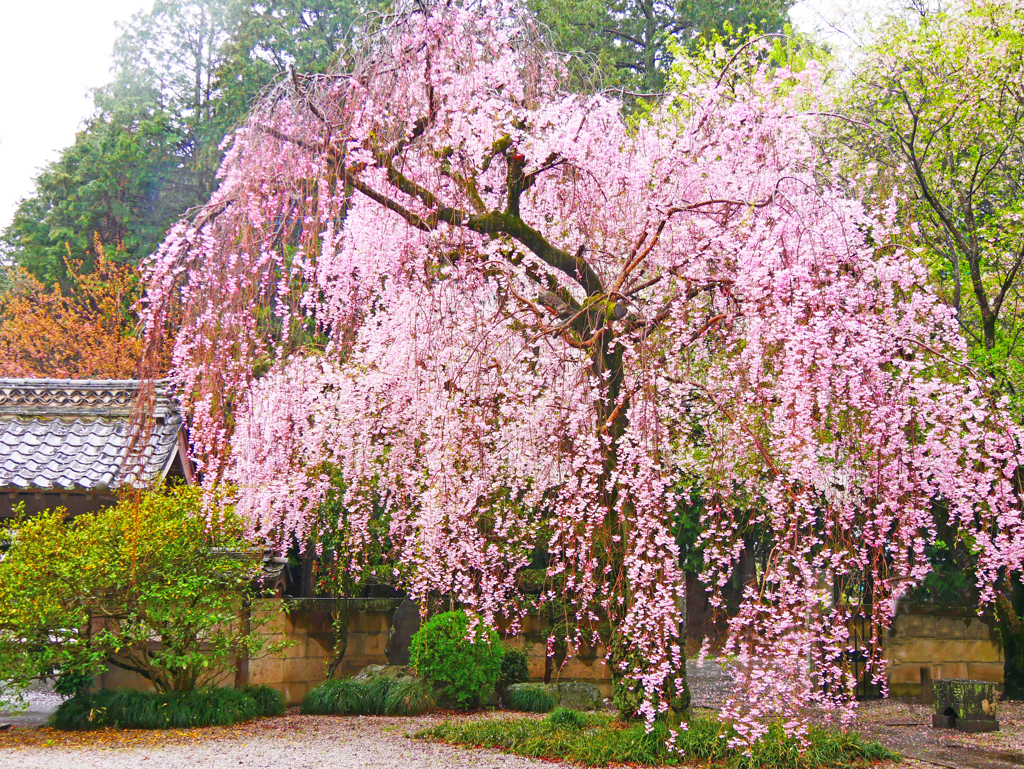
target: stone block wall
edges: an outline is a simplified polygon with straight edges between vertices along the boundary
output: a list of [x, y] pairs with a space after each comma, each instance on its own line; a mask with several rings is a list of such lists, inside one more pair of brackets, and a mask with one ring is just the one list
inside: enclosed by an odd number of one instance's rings
[[1003, 683], [1004, 659], [996, 630], [969, 609], [952, 609], [922, 606], [901, 606], [885, 639], [884, 646], [888, 664], [890, 696], [920, 696], [922, 692], [922, 676], [932, 679], [966, 678]]
[[[943, 609], [927, 607], [901, 607], [884, 642], [889, 668], [889, 688], [892, 696], [921, 696], [922, 670], [932, 679], [969, 678], [1003, 683], [1003, 655], [995, 630], [969, 610]], [[285, 614], [269, 601], [256, 609], [273, 613], [270, 621], [260, 629], [270, 643], [288, 643], [281, 655], [238, 661], [237, 669], [222, 675], [219, 685], [266, 684], [282, 691], [289, 705], [299, 704], [309, 690], [325, 680], [334, 642], [330, 610], [299, 607]], [[353, 676], [367, 665], [387, 664], [385, 653], [394, 608], [354, 612], [350, 621], [346, 652], [337, 674], [340, 678]], [[595, 684], [606, 698], [611, 695], [611, 673], [604, 660], [604, 647], [584, 648], [564, 662], [556, 655], [551, 662], [551, 682], [576, 680]], [[503, 634], [504, 646], [526, 653], [531, 680], [543, 682], [547, 668], [547, 619], [530, 616], [523, 621], [519, 634]], [[152, 688], [139, 675], [113, 668], [98, 679], [97, 684], [104, 687]]]
[[[278, 613], [262, 630], [272, 644], [283, 641], [291, 643], [280, 657], [265, 657], [248, 661], [248, 681], [252, 684], [267, 684], [283, 692], [289, 705], [298, 704], [309, 690], [325, 680], [334, 640], [329, 611], [294, 609], [288, 615]], [[353, 676], [368, 665], [382, 665], [388, 662], [385, 652], [394, 609], [374, 611], [366, 610], [354, 613], [350, 619], [346, 651], [336, 676], [343, 678]], [[587, 649], [552, 669], [551, 681], [577, 680], [597, 684], [604, 696], [611, 696], [611, 679], [609, 669], [604, 663], [604, 647]], [[525, 620], [519, 634], [502, 636], [505, 648], [521, 650], [526, 654], [531, 680], [544, 681], [547, 656], [547, 622], [541, 618], [531, 617]]]
[[[298, 607], [285, 614], [275, 598], [257, 604], [253, 614], [266, 613], [271, 619], [258, 630], [269, 644], [287, 644], [280, 654], [237, 660], [234, 669], [227, 671], [214, 682], [217, 686], [227, 686], [267, 684], [283, 692], [288, 705], [298, 705], [309, 690], [326, 679], [327, 669], [334, 643], [330, 611]], [[350, 623], [346, 653], [337, 673], [341, 677], [351, 677], [368, 664], [387, 664], [384, 649], [388, 638], [393, 610], [355, 612]], [[116, 668], [112, 668], [97, 678], [95, 686], [103, 688], [126, 688], [152, 690], [152, 685], [139, 674]]]
[[[270, 644], [284, 642], [288, 645], [281, 655], [263, 657], [248, 661], [248, 682], [252, 684], [267, 684], [283, 692], [288, 705], [298, 705], [309, 690], [325, 680], [334, 642], [330, 610], [305, 610], [299, 607], [286, 614], [278, 612], [269, 623], [261, 629]], [[336, 676], [350, 677], [369, 664], [387, 664], [384, 650], [388, 638], [393, 610], [358, 611], [350, 619], [346, 651]]]
[[[556, 657], [552, 659], [550, 682], [572, 680], [586, 682], [597, 686], [604, 697], [610, 697], [612, 688], [611, 672], [604, 660], [606, 649], [602, 646], [579, 649], [576, 654], [567, 660], [563, 660]], [[547, 652], [548, 623], [546, 619], [530, 615], [523, 620], [520, 631], [517, 635], [503, 634], [502, 639], [506, 648], [522, 651], [526, 655], [530, 678], [534, 681], [544, 681], [548, 663]]]

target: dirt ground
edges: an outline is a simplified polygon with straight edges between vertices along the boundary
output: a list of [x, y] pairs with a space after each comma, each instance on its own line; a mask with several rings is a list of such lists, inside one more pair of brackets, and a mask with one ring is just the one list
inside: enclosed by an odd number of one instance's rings
[[[555, 769], [564, 765], [411, 740], [413, 733], [444, 718], [435, 716], [412, 719], [375, 717], [343, 718], [301, 716], [294, 712], [281, 718], [263, 719], [232, 727], [156, 732], [126, 730], [79, 733], [67, 733], [40, 727], [58, 700], [50, 691], [32, 691], [30, 712], [20, 716], [0, 715], [0, 724], [11, 724], [0, 732], [0, 769], [81, 769], [188, 768], [215, 769], [280, 766], [296, 769], [359, 769], [372, 767], [383, 769], [492, 769]], [[986, 734], [968, 734], [931, 727], [932, 709], [910, 698], [861, 702], [854, 728], [868, 738], [876, 740], [907, 757], [899, 769], [1021, 769], [1024, 765], [1024, 702], [999, 702], [998, 711], [1000, 731]], [[694, 706], [717, 709], [730, 689], [730, 681], [722, 667], [711, 661], [688, 670]]]
[[997, 704], [997, 716], [1000, 726], [1000, 731], [981, 734], [966, 734], [950, 729], [935, 729], [931, 727], [932, 708], [912, 699], [893, 699], [863, 702], [860, 706], [855, 728], [867, 737], [878, 741], [905, 756], [926, 761], [932, 764], [957, 769], [1019, 769], [1024, 766], [1024, 702], [1003, 701]]
[[289, 769], [559, 769], [565, 765], [537, 761], [486, 751], [474, 751], [410, 738], [416, 731], [444, 720], [441, 716], [414, 718], [361, 717], [343, 718], [290, 714], [282, 717], [262, 719], [232, 727], [161, 731], [107, 730], [92, 732], [59, 732], [48, 728], [14, 727], [0, 734], [0, 769], [238, 769], [242, 767], [285, 767]]
[[[565, 764], [537, 761], [485, 751], [471, 750], [410, 739], [418, 730], [442, 720], [442, 715], [410, 719], [378, 717], [339, 718], [304, 716], [292, 713], [283, 717], [259, 720], [231, 727], [157, 732], [127, 730], [69, 733], [40, 727], [14, 726], [0, 733], [0, 769], [176, 769], [181, 768], [222, 769], [244, 767], [286, 766], [290, 769], [525, 769], [558, 769]], [[972, 736], [930, 727], [931, 710], [907, 699], [863, 703], [855, 727], [865, 735], [901, 752], [909, 760], [880, 769], [932, 769], [936, 766], [958, 769], [1020, 769], [1024, 764], [1024, 703], [999, 703], [1000, 732]]]

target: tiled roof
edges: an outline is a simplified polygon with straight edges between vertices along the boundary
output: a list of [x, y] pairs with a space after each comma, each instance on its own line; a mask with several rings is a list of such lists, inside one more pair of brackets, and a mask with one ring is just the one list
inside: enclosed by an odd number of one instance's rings
[[[0, 378], [0, 491], [108, 491], [136, 481], [127, 460], [129, 446], [132, 405], [141, 384], [135, 380], [52, 380]], [[164, 478], [176, 455], [182, 420], [176, 405], [167, 395], [165, 383], [157, 382], [150, 434], [142, 455], [143, 481], [147, 483]]]

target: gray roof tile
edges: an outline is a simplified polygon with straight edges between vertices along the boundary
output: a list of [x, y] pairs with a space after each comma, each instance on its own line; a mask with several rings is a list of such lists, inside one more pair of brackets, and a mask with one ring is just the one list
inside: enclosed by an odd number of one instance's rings
[[[132, 405], [141, 386], [138, 381], [40, 380], [0, 379], [0, 489], [79, 490], [104, 490], [134, 481], [134, 474], [126, 467], [130, 441]], [[163, 383], [158, 381], [151, 407], [151, 429], [147, 444], [140, 453], [146, 482], [162, 478], [175, 451], [182, 420], [175, 403], [167, 394]]]

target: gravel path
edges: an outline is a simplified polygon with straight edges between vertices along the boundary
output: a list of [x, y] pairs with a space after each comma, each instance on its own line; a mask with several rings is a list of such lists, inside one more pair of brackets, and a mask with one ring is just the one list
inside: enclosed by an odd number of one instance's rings
[[[376, 717], [348, 718], [311, 717], [294, 714], [230, 727], [159, 732], [115, 731], [68, 733], [38, 727], [59, 700], [48, 689], [41, 687], [31, 695], [31, 710], [23, 716], [0, 716], [0, 724], [11, 723], [15, 728], [0, 732], [0, 769], [71, 769], [185, 768], [218, 769], [273, 766], [289, 769], [353, 769], [367, 767], [386, 769], [498, 769], [556, 769], [565, 765], [414, 740], [410, 737], [422, 728], [441, 722], [443, 715], [413, 719]], [[865, 736], [885, 744], [911, 759], [900, 764], [899, 769], [934, 769], [938, 766], [960, 769], [1020, 769], [1024, 764], [1024, 703], [999, 703], [1000, 732], [981, 735], [965, 735], [955, 731], [930, 729], [930, 709], [909, 698], [861, 703], [854, 727]], [[694, 706], [717, 709], [730, 688], [730, 680], [722, 666], [710, 659], [702, 666], [690, 662], [688, 676]]]
[[687, 681], [691, 695], [691, 702], [694, 707], [703, 707], [718, 710], [731, 691], [732, 680], [727, 673], [728, 664], [709, 658], [700, 663], [695, 660], [687, 660]]
[[1024, 702], [1002, 701], [996, 705], [1000, 731], [978, 734], [966, 734], [952, 729], [935, 729], [931, 727], [932, 706], [925, 706], [915, 699], [897, 698], [860, 703], [854, 727], [866, 737], [876, 740], [906, 756], [923, 760], [935, 765], [960, 769], [1020, 769], [1024, 764]]
[[28, 689], [25, 695], [27, 708], [14, 713], [6, 710], [0, 710], [0, 725], [9, 724], [16, 726], [38, 726], [43, 725], [62, 700], [60, 696], [53, 693], [52, 684], [35, 682]]
[[468, 750], [409, 738], [418, 730], [443, 720], [440, 716], [406, 719], [380, 717], [340, 718], [288, 715], [231, 728], [185, 730], [178, 732], [137, 732], [70, 734], [44, 729], [18, 729], [0, 735], [0, 766], [4, 769], [150, 769], [167, 768], [238, 769], [242, 767], [284, 767], [294, 769], [555, 769], [566, 765], [531, 760], [487, 751]]

